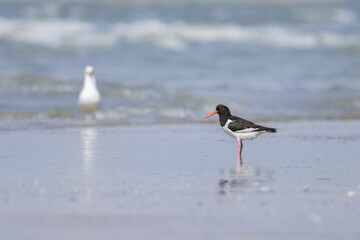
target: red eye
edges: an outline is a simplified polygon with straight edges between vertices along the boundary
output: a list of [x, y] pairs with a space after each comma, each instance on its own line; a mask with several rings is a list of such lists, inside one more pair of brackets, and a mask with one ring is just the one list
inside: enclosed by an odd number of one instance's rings
[[223, 109], [221, 108], [223, 107], [219, 107], [219, 110]]

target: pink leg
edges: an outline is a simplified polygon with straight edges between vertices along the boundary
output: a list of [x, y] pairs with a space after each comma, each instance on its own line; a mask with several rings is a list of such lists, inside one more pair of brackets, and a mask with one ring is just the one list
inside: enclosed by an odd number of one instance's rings
[[243, 145], [242, 141], [239, 139], [238, 138], [238, 143], [239, 147], [238, 152], [238, 164], [241, 165], [242, 165], [242, 157], [241, 156]]

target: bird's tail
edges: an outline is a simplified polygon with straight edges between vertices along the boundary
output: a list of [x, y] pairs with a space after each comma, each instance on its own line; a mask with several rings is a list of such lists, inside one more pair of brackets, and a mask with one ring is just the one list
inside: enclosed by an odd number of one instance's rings
[[277, 129], [275, 128], [266, 128], [266, 131], [269, 132], [275, 132], [273, 133], [277, 132]]
[[258, 130], [268, 132], [274, 132], [274, 134], [277, 130], [278, 129], [274, 128], [263, 127]]

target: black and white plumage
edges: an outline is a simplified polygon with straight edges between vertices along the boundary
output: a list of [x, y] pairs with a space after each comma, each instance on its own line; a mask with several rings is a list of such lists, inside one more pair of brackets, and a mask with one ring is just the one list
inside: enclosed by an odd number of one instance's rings
[[221, 104], [217, 106], [215, 111], [204, 118], [207, 118], [215, 114], [219, 115], [220, 124], [228, 135], [237, 139], [239, 144], [238, 159], [239, 157], [239, 164], [242, 164], [241, 154], [243, 145], [241, 140], [251, 140], [266, 132], [276, 132], [276, 129], [262, 126], [236, 116], [231, 115], [230, 109], [226, 106]]

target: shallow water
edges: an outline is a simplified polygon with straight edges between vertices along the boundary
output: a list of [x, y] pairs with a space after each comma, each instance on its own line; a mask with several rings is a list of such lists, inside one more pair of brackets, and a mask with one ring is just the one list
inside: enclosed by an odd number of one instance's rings
[[[237, 142], [224, 134], [220, 127], [211, 125], [187, 124], [100, 127], [96, 125], [84, 127], [68, 127], [59, 129], [6, 131], [2, 133], [2, 147], [0, 167], [0, 236], [5, 239], [22, 239], [32, 236], [42, 239], [86, 238], [129, 239], [217, 239], [221, 238], [238, 239], [240, 235], [253, 239], [340, 239], [358, 239], [360, 235], [358, 226], [360, 187], [358, 152], [360, 138], [359, 121], [301, 121], [291, 122], [266, 123], [279, 129], [277, 134], [265, 134], [254, 140], [244, 142], [244, 165], [238, 168], [236, 156]], [[335, 137], [328, 130], [333, 128]], [[303, 131], [312, 127], [314, 131]]]
[[103, 107], [97, 116], [99, 120], [119, 123], [138, 122], [165, 122], [196, 121], [213, 110], [218, 103], [227, 104], [235, 113], [251, 119], [279, 119], [290, 118], [359, 117], [360, 64], [360, 6], [357, 1], [341, 3], [309, 4], [183, 3], [159, 3], [137, 4], [113, 3], [0, 3], [0, 120], [39, 119], [50, 121], [57, 119], [80, 119], [81, 115], [76, 105], [78, 93], [81, 87], [84, 67], [89, 64], [93, 65], [103, 100]]

